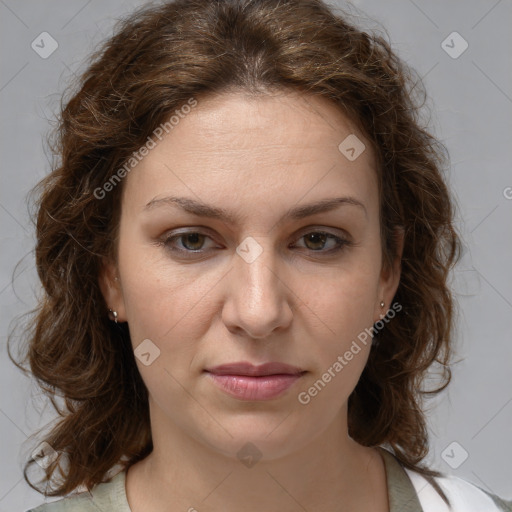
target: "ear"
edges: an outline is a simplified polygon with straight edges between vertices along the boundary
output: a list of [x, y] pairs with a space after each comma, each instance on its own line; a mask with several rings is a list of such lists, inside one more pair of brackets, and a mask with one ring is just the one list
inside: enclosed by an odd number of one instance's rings
[[[404, 244], [405, 233], [403, 228], [395, 228], [394, 237], [395, 238], [396, 252], [391, 265], [383, 263], [378, 290], [377, 301], [374, 314], [374, 322], [376, 322], [385, 316], [386, 311], [391, 307], [391, 302], [397, 290], [400, 281], [401, 267], [401, 262]], [[386, 306], [383, 307], [379, 306], [382, 300]]]
[[124, 301], [119, 273], [115, 264], [103, 258], [101, 269], [99, 275], [99, 286], [108, 308], [116, 311], [118, 315], [117, 318], [118, 322], [126, 322], [126, 315]]

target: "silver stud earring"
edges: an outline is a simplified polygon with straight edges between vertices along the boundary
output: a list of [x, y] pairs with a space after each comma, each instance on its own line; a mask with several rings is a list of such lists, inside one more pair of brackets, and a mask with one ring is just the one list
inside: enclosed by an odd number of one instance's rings
[[380, 302], [380, 306], [382, 309], [385, 305], [385, 302], [383, 301]]
[[112, 315], [114, 318], [115, 323], [117, 324], [118, 322], [117, 317], [118, 319], [118, 315], [117, 311], [113, 311], [112, 309], [109, 309], [109, 312], [113, 314]]

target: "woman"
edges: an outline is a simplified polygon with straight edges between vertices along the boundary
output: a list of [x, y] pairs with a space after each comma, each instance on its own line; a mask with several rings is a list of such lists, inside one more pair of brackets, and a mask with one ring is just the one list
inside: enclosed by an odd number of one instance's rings
[[411, 73], [381, 37], [365, 34], [316, 0], [190, 1], [168, 3], [133, 14], [97, 54], [82, 78], [79, 89], [64, 107], [58, 134], [61, 162], [39, 186], [36, 262], [45, 293], [34, 319], [27, 356], [30, 369], [62, 415], [24, 469], [32, 467], [44, 469], [45, 496], [70, 496], [34, 511], [164, 511], [275, 510], [356, 511], [505, 510], [512, 505], [460, 479], [444, 476], [421, 463], [428, 451], [426, 424], [421, 408], [422, 380], [431, 364], [441, 363], [446, 373], [437, 393], [448, 385], [454, 301], [445, 281], [459, 256], [460, 242], [454, 227], [451, 197], [443, 179], [444, 148], [419, 124]]

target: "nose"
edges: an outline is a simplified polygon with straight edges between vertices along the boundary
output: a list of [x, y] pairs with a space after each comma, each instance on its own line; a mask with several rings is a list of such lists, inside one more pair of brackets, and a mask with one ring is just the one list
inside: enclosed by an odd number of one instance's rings
[[227, 296], [223, 307], [222, 318], [229, 331], [238, 334], [244, 333], [247, 337], [262, 339], [270, 336], [273, 331], [284, 329], [290, 325], [293, 316], [291, 306], [293, 302], [293, 293], [289, 282], [289, 276], [284, 276], [277, 258], [269, 245], [257, 240], [263, 251], [252, 261], [248, 261], [235, 252], [233, 259], [233, 268], [229, 274], [227, 289]]

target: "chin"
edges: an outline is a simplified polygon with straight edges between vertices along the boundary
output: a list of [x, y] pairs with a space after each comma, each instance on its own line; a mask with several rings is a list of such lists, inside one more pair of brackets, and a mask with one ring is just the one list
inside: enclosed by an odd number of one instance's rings
[[274, 414], [270, 419], [268, 415], [254, 414], [246, 414], [242, 417], [232, 421], [219, 418], [219, 421], [224, 428], [216, 428], [214, 432], [209, 428], [205, 430], [201, 436], [204, 442], [217, 452], [229, 458], [241, 460], [239, 462], [261, 460], [267, 461], [281, 459], [306, 446], [315, 436], [318, 432], [318, 425], [310, 431], [304, 428], [304, 422], [298, 424], [303, 426], [300, 430], [296, 422], [290, 421], [291, 415], [287, 418], [287, 413]]

